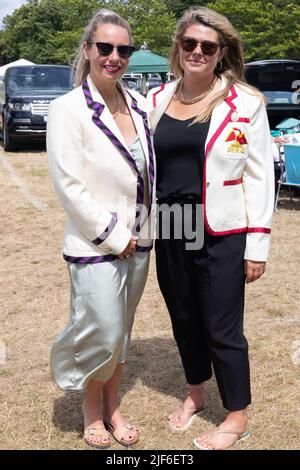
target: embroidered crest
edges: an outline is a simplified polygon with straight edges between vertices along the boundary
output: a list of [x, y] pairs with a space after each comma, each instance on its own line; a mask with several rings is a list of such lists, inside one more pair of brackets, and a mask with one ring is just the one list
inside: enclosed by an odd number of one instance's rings
[[225, 142], [233, 142], [229, 146], [227, 152], [230, 153], [244, 153], [244, 145], [248, 144], [247, 140], [244, 134], [240, 129], [236, 128], [232, 128]]

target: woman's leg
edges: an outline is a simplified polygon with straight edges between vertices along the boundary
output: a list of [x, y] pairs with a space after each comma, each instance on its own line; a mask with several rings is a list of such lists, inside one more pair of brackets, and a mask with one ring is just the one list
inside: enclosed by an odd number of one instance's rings
[[130, 344], [131, 332], [134, 320], [135, 311], [140, 300], [145, 286], [149, 267], [149, 252], [137, 252], [131, 258], [122, 262], [127, 264], [126, 289], [126, 305], [125, 312], [126, 318], [124, 323], [126, 329], [124, 337], [124, 341], [122, 351], [119, 358], [119, 362], [111, 379], [105, 385], [103, 392], [104, 401], [105, 419], [112, 425], [115, 430], [123, 430], [122, 439], [125, 443], [130, 444], [137, 442], [139, 435], [139, 431], [133, 426], [128, 423], [123, 417], [119, 409], [119, 398], [118, 393], [124, 367], [124, 363], [127, 357], [128, 351]]
[[119, 389], [123, 371], [124, 364], [118, 364], [114, 373], [112, 377], [105, 385], [103, 391], [103, 407], [105, 411], [104, 421], [108, 423], [112, 426], [114, 430], [123, 430], [122, 436], [122, 440], [126, 442], [129, 445], [136, 442], [139, 436], [139, 432], [134, 426], [130, 426], [131, 430], [125, 427], [128, 426], [128, 422], [125, 421], [119, 409]]
[[250, 378], [247, 340], [244, 336], [243, 331], [244, 289], [245, 284], [244, 265], [245, 234], [240, 234], [224, 237], [211, 237], [207, 245], [207, 257], [195, 258], [198, 274], [197, 278], [199, 301], [202, 307], [202, 311], [208, 343], [220, 394], [224, 406], [229, 412], [224, 422], [211, 433], [202, 435], [198, 440], [201, 446], [219, 449], [230, 447], [247, 430], [247, 415], [246, 410], [251, 401], [250, 386]]
[[195, 290], [195, 283], [192, 260], [193, 253], [185, 251], [185, 240], [156, 240], [156, 253], [157, 275], [160, 288], [165, 300], [171, 318], [174, 336], [178, 346], [187, 382], [187, 395], [182, 405], [170, 415], [170, 428], [185, 429], [194, 413], [203, 407], [204, 399], [204, 389], [203, 382], [210, 379], [212, 374], [211, 363], [201, 318], [201, 313], [198, 306]]
[[105, 447], [110, 445], [110, 440], [107, 432], [104, 427], [102, 411], [102, 391], [104, 386], [103, 382], [95, 380], [90, 380], [85, 389], [82, 407], [84, 418], [84, 440], [90, 445], [94, 446]]

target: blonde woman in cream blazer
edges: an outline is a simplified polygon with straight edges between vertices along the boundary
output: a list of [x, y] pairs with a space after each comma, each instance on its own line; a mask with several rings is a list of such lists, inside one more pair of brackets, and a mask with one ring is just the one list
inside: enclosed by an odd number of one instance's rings
[[[177, 80], [149, 92], [150, 120], [153, 132], [157, 166], [157, 199], [160, 214], [162, 207], [177, 207], [170, 231], [165, 230], [163, 221], [157, 230], [156, 257], [158, 281], [170, 314], [174, 334], [180, 353], [187, 383], [187, 394], [181, 405], [169, 416], [169, 427], [172, 431], [183, 432], [190, 428], [196, 414], [205, 408], [205, 382], [210, 379], [214, 370], [220, 395], [227, 414], [223, 422], [210, 432], [200, 434], [193, 442], [198, 449], [226, 449], [249, 437], [247, 414], [247, 407], [251, 402], [248, 344], [243, 332], [243, 319], [245, 282], [253, 282], [264, 273], [269, 248], [274, 199], [274, 176], [271, 138], [263, 96], [244, 82], [242, 48], [238, 34], [224, 16], [204, 7], [188, 9], [179, 20], [171, 51], [171, 69]], [[186, 229], [189, 222], [196, 234], [201, 231], [201, 226], [192, 227], [199, 218], [203, 214], [203, 245], [196, 248], [187, 240]], [[189, 205], [192, 209], [192, 218], [188, 219], [185, 210]], [[180, 206], [184, 224], [181, 218], [175, 219]], [[178, 238], [178, 231], [183, 225], [184, 231], [182, 237]]]
[[49, 166], [57, 196], [67, 215], [64, 239], [64, 258], [67, 262], [71, 284], [71, 309], [69, 323], [54, 341], [51, 353], [51, 369], [56, 382], [62, 390], [83, 390], [84, 440], [88, 445], [101, 449], [107, 448], [111, 445], [110, 435], [126, 448], [139, 440], [139, 430], [125, 419], [119, 410], [118, 391], [124, 364], [127, 356], [135, 310], [141, 297], [147, 277], [150, 251], [152, 247], [152, 204], [154, 200], [154, 167], [152, 143], [144, 98], [137, 93], [124, 89], [119, 80], [128, 65], [129, 58], [134, 49], [128, 23], [117, 14], [108, 10], [99, 10], [87, 26], [77, 58], [76, 76], [77, 88], [54, 101], [49, 108], [47, 147], [49, 158]]

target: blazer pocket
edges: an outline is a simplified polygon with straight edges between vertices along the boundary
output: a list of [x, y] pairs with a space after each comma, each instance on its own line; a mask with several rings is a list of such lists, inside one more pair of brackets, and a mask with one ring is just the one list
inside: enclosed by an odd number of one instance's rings
[[243, 180], [243, 178], [238, 178], [240, 179], [230, 180], [226, 180], [223, 182], [223, 186], [231, 186], [235, 185], [242, 184]]

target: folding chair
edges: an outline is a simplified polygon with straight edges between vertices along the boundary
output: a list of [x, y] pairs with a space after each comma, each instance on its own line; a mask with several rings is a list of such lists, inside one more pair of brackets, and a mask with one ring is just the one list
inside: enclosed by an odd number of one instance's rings
[[[281, 173], [279, 181], [275, 204], [275, 210], [276, 210], [278, 202], [280, 190], [282, 185], [293, 186], [300, 188], [300, 144], [284, 144], [284, 163], [281, 159]], [[291, 193], [291, 201], [292, 199], [292, 191]]]

